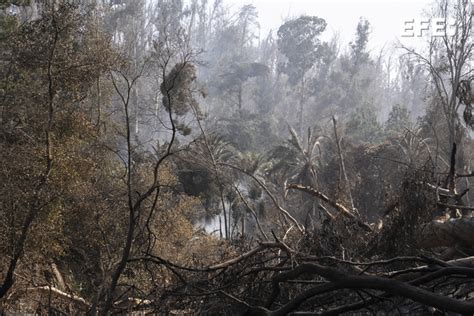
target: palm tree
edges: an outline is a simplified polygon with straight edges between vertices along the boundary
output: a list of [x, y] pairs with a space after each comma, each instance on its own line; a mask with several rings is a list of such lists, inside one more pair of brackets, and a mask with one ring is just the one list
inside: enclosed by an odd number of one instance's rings
[[285, 182], [292, 182], [314, 187], [317, 187], [317, 172], [321, 165], [321, 156], [320, 141], [323, 136], [315, 134], [311, 128], [308, 128], [308, 133], [306, 139], [301, 138], [292, 127], [289, 127], [290, 137], [285, 144], [275, 147], [269, 154], [269, 158], [272, 162], [271, 167], [267, 170], [267, 174], [272, 177], [278, 177]]

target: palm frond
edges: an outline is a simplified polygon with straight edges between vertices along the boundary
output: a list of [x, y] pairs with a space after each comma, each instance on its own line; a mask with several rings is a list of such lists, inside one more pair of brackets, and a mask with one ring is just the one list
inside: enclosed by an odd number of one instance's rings
[[296, 148], [298, 149], [300, 153], [304, 156], [306, 155], [306, 152], [303, 146], [300, 141], [299, 137], [296, 131], [290, 126], [289, 127], [289, 131], [291, 136], [289, 140], [290, 144], [291, 144]]

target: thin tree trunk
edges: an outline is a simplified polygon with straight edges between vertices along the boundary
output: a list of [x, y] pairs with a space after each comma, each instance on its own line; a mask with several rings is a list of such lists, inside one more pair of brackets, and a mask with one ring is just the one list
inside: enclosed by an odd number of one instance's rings
[[48, 84], [48, 118], [46, 128], [46, 166], [40, 182], [34, 191], [32, 206], [28, 212], [26, 217], [23, 223], [21, 233], [19, 238], [15, 244], [13, 254], [10, 260], [6, 274], [0, 287], [0, 299], [4, 297], [14, 284], [14, 273], [18, 263], [23, 254], [24, 246], [28, 236], [30, 228], [42, 208], [40, 201], [40, 192], [43, 190], [49, 179], [53, 164], [53, 155], [52, 132], [54, 116], [54, 108], [55, 91], [53, 75], [53, 61], [59, 36], [59, 32], [54, 17], [55, 12], [53, 7], [53, 18], [52, 23], [55, 28], [55, 32], [51, 49], [48, 61], [48, 68], [47, 72]]
[[348, 195], [350, 202], [351, 209], [355, 211], [357, 209], [355, 209], [353, 200], [351, 192], [350, 185], [347, 174], [346, 170], [343, 156], [340, 144], [340, 140], [338, 136], [337, 129], [337, 125], [335, 117], [333, 115], [332, 119], [334, 128], [334, 130], [336, 145], [338, 153], [341, 172], [344, 179], [344, 184], [346, 192]]
[[304, 97], [305, 81], [303, 76], [301, 83], [301, 88], [299, 102], [299, 114], [298, 112], [299, 119], [298, 117], [299, 125], [299, 129], [300, 135], [303, 135], [303, 122], [304, 104], [305, 100]]
[[99, 76], [98, 75], [96, 85], [97, 91], [97, 122], [96, 126], [98, 127], [98, 131], [100, 132], [101, 118], [102, 114], [101, 107], [101, 100], [102, 92], [101, 88], [100, 73]]

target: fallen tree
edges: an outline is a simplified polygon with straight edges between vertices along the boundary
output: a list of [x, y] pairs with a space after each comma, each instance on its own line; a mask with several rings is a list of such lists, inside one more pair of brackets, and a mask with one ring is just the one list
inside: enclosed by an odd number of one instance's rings
[[309, 314], [335, 315], [345, 312], [371, 309], [390, 311], [398, 308], [407, 311], [427, 309], [470, 315], [474, 314], [474, 303], [469, 296], [474, 284], [474, 256], [452, 261], [445, 261], [424, 256], [396, 257], [388, 260], [370, 261], [347, 261], [332, 257], [319, 257], [306, 254], [293, 249], [280, 241], [269, 243], [262, 243], [243, 254], [222, 263], [199, 269], [188, 269], [183, 267], [171, 266], [165, 261], [150, 257], [140, 258], [144, 262], [153, 262], [171, 269], [180, 281], [181, 286], [167, 293], [170, 297], [174, 296], [183, 297], [182, 308], [193, 306], [199, 311], [199, 302], [205, 302], [209, 312], [222, 310], [224, 304], [229, 312], [234, 311], [250, 315], [286, 315], [290, 313]]
[[[237, 256], [206, 267], [195, 268], [174, 266], [165, 260], [158, 260], [150, 255], [140, 258], [140, 262], [147, 262], [166, 267], [171, 270], [180, 285], [168, 291], [168, 297], [185, 297], [184, 301], [172, 307], [178, 310], [191, 307], [192, 310], [213, 313], [224, 308], [230, 312], [252, 315], [285, 315], [289, 314], [308, 315], [337, 315], [344, 313], [371, 311], [397, 312], [402, 314], [446, 312], [468, 315], [474, 314], [474, 253], [473, 249], [474, 231], [474, 219], [470, 216], [441, 219], [435, 216], [435, 210], [449, 211], [449, 207], [440, 204], [443, 197], [456, 198], [459, 204], [464, 193], [457, 193], [451, 184], [450, 189], [440, 188], [434, 190], [416, 175], [411, 175], [404, 184], [397, 202], [386, 215], [383, 224], [379, 229], [367, 223], [348, 207], [314, 188], [297, 184], [288, 185], [287, 189], [303, 191], [319, 201], [330, 215], [320, 231], [304, 233], [283, 242], [274, 234], [275, 242], [249, 243], [249, 248]], [[343, 251], [341, 256], [321, 256], [322, 250], [333, 242], [333, 236], [340, 236], [334, 240]], [[350, 250], [352, 255], [344, 257], [344, 247], [355, 244], [360, 248]], [[451, 247], [460, 250], [447, 256], [442, 253]], [[351, 243], [351, 239], [361, 241], [360, 236], [369, 236], [366, 242]], [[351, 223], [360, 229], [350, 229]], [[455, 205], [466, 209], [470, 206]]]
[[419, 235], [419, 241], [418, 246], [422, 248], [449, 247], [474, 247], [474, 217], [462, 217], [460, 218], [452, 218], [445, 221], [434, 220], [424, 225]]

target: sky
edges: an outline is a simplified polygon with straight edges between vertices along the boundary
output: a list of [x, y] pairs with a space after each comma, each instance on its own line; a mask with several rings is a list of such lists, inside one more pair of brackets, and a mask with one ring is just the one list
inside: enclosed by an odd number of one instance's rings
[[246, 4], [252, 4], [257, 7], [262, 36], [272, 29], [276, 32], [284, 20], [302, 15], [314, 15], [325, 19], [328, 26], [323, 38], [329, 39], [333, 34], [338, 33], [342, 44], [346, 44], [354, 38], [356, 27], [360, 17], [366, 17], [372, 25], [372, 30], [369, 47], [374, 53], [383, 48], [390, 48], [391, 43], [401, 40], [402, 44], [416, 46], [419, 39], [401, 37], [403, 21], [412, 18], [422, 17], [423, 10], [431, 4], [433, 0], [311, 0], [224, 0], [225, 4], [229, 5], [234, 11]]

